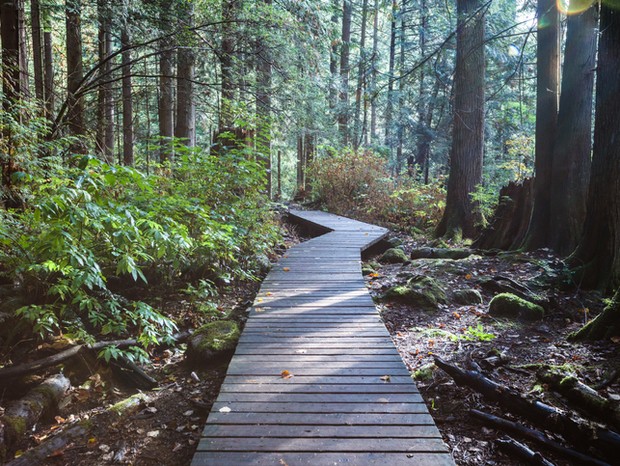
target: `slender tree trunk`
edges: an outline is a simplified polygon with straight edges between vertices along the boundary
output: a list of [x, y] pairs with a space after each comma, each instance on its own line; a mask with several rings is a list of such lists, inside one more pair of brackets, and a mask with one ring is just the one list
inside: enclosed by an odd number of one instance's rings
[[193, 81], [194, 77], [195, 57], [193, 46], [194, 40], [193, 35], [189, 28], [193, 27], [194, 21], [194, 8], [193, 1], [183, 2], [183, 12], [180, 16], [185, 30], [182, 35], [179, 45], [177, 56], [177, 107], [176, 116], [175, 137], [184, 140], [185, 144], [192, 147], [192, 134], [195, 123], [193, 120], [194, 112], [194, 88]]
[[[81, 28], [81, 0], [66, 0], [66, 37], [67, 75], [67, 121], [69, 134], [76, 137], [80, 137], [85, 134], [84, 119], [84, 105], [83, 98], [76, 94], [79, 90], [83, 77], [82, 45]], [[88, 150], [82, 140], [72, 144], [71, 150], [76, 153], [84, 153]]]
[[133, 135], [134, 137], [133, 120], [132, 83], [131, 66], [131, 53], [129, 49], [131, 45], [131, 41], [128, 28], [128, 20], [126, 15], [121, 32], [121, 47], [124, 49], [121, 55], [122, 65], [122, 102], [123, 124], [123, 164], [129, 166], [133, 166], [134, 162]]
[[41, 24], [39, 0], [31, 0], [31, 20], [32, 38], [33, 60], [33, 66], [35, 89], [35, 97], [42, 103], [45, 99], [43, 79], [42, 31]]
[[111, 68], [112, 63], [108, 58], [112, 53], [111, 30], [111, 11], [106, 6], [104, 0], [98, 0], [97, 7], [98, 7], [99, 25], [98, 37], [99, 61], [105, 63], [100, 67], [99, 74], [100, 84], [98, 90], [97, 121], [97, 147], [107, 163], [114, 163], [113, 147], [114, 149], [114, 110]]
[[470, 195], [482, 179], [482, 168], [484, 133], [484, 116], [485, 98], [484, 89], [485, 65], [484, 42], [484, 21], [483, 0], [457, 0], [458, 25], [457, 30], [457, 50], [454, 94], [453, 125], [453, 139], [450, 157], [450, 171], [447, 190], [446, 208], [437, 229], [437, 235], [452, 237], [462, 233], [463, 237], [471, 238], [476, 234], [479, 216], [476, 212]]
[[537, 93], [535, 159], [534, 204], [530, 225], [524, 243], [526, 249], [533, 250], [547, 245], [550, 225], [550, 203], [552, 176], [553, 144], [556, 136], [559, 87], [559, 13], [556, 6], [556, 0], [538, 0], [537, 14], [538, 20], [537, 65]]
[[51, 16], [49, 7], [47, 6], [41, 9], [41, 20], [43, 27], [43, 50], [44, 72], [44, 82], [45, 108], [46, 116], [51, 122], [54, 108], [54, 84], [53, 61], [52, 36], [51, 25]]
[[373, 33], [373, 39], [371, 63], [370, 106], [370, 142], [375, 143], [377, 136], [377, 119], [376, 96], [377, 91], [376, 86], [377, 86], [378, 48], [378, 27], [379, 5], [379, 0], [374, 0]]
[[[549, 246], [562, 255], [566, 255], [572, 252], [578, 244], [585, 220], [588, 184], [590, 171], [592, 111], [597, 32], [597, 9], [593, 6], [582, 13], [569, 15], [568, 20], [557, 132], [553, 153], [551, 196], [550, 200], [551, 208], [549, 239]], [[571, 5], [577, 2], [572, 0]]]
[[[257, 42], [256, 52], [257, 66], [257, 83], [256, 100], [257, 122], [257, 148], [263, 159], [266, 173], [267, 183], [267, 194], [271, 198], [272, 187], [271, 164], [271, 111], [272, 59], [270, 47], [266, 37], [262, 36]], [[272, 0], [262, 0], [264, 7], [268, 10], [267, 16], [271, 13]]]
[[297, 190], [298, 196], [303, 196], [305, 189], [305, 171], [304, 148], [304, 138], [303, 133], [297, 136]]
[[[428, 107], [434, 103], [427, 98], [425, 81], [426, 73], [425, 67], [423, 64], [420, 68], [419, 88], [417, 109], [418, 117], [416, 157], [411, 156], [408, 160], [408, 171], [410, 175], [417, 175], [416, 170], [423, 173], [429, 156], [430, 143], [428, 136], [428, 128], [426, 124], [427, 119]], [[420, 0], [420, 5], [419, 12], [420, 16], [419, 35], [419, 52], [422, 59], [426, 56], [426, 41], [428, 13], [427, 9], [426, 0]]]
[[[159, 82], [158, 113], [160, 144], [160, 161], [164, 162], [173, 158], [174, 154], [172, 139], [174, 136], [174, 126], [173, 63], [174, 54], [172, 38], [166, 37], [160, 41], [161, 52], [159, 58], [160, 75]], [[160, 12], [162, 29], [165, 33], [170, 33], [170, 24], [171, 19], [170, 10], [173, 4], [172, 0], [161, 0], [162, 11]]]
[[[330, 49], [330, 73], [331, 79], [329, 91], [329, 107], [333, 114], [337, 113], [339, 81], [338, 70], [338, 54], [339, 42], [335, 37], [332, 41]], [[334, 31], [336, 30], [339, 23], [339, 16], [337, 12], [340, 8], [339, 0], [333, 0], [334, 4], [332, 5], [333, 11], [331, 18], [331, 20]]]
[[587, 212], [582, 236], [576, 251], [568, 258], [569, 265], [575, 269], [581, 285], [610, 290], [620, 287], [620, 156], [618, 156], [618, 143], [620, 137], [620, 81], [617, 76], [620, 65], [620, 11], [605, 2], [600, 5], [600, 32], [596, 81], [596, 116], [595, 121], [593, 155], [587, 205]]
[[402, 77], [399, 81], [398, 108], [398, 116], [399, 114], [397, 129], [397, 153], [396, 158], [397, 174], [400, 174], [403, 161], [403, 152], [405, 125], [403, 119], [403, 109], [405, 86], [405, 82], [402, 78], [404, 71], [405, 63], [406, 31], [406, 12], [407, 0], [402, 0], [401, 11], [400, 16], [401, 20], [399, 52], [399, 75]]
[[360, 119], [362, 107], [362, 101], [364, 97], [364, 88], [366, 68], [366, 56], [365, 52], [366, 40], [366, 27], [368, 12], [368, 0], [363, 0], [362, 7], [360, 41], [360, 52], [358, 68], [357, 84], [355, 98], [355, 113], [354, 117], [353, 146], [356, 151], [362, 141], [362, 136], [360, 132]]
[[385, 145], [392, 147], [392, 123], [393, 111], [394, 89], [395, 49], [396, 51], [396, 33], [397, 23], [398, 7], [397, 0], [393, 0], [392, 3], [391, 31], [389, 53], [388, 76], [388, 84], [387, 101], [385, 117]]
[[221, 69], [221, 97], [220, 122], [219, 126], [221, 131], [232, 127], [234, 123], [234, 117], [232, 107], [234, 103], [234, 66], [235, 44], [235, 36], [236, 28], [234, 24], [239, 7], [239, 0], [222, 0], [222, 37], [220, 63]]
[[341, 47], [340, 74], [341, 79], [340, 98], [340, 102], [341, 108], [339, 114], [338, 121], [339, 129], [342, 141], [345, 146], [349, 143], [349, 79], [350, 63], [349, 64], [350, 55], [351, 27], [352, 13], [352, 5], [351, 0], [343, 0], [343, 8], [342, 31], [341, 37], [342, 41]]

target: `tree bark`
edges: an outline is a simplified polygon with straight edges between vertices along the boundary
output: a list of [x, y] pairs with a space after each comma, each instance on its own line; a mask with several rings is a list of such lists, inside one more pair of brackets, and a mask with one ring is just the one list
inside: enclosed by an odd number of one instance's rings
[[[593, 94], [597, 32], [597, 7], [591, 6], [585, 12], [568, 15], [563, 75], [556, 136], [553, 153], [550, 204], [550, 224], [548, 245], [558, 253], [565, 256], [571, 253], [578, 244], [586, 214], [587, 191], [590, 173], [591, 157], [591, 137]], [[580, 1], [571, 0], [571, 5]]]
[[400, 175], [404, 161], [403, 155], [404, 135], [406, 126], [403, 120], [403, 110], [405, 87], [405, 80], [401, 78], [404, 72], [405, 62], [406, 32], [406, 14], [407, 0], [402, 0], [400, 19], [401, 19], [399, 45], [399, 74], [401, 79], [399, 79], [398, 105], [397, 144], [396, 159], [397, 175]]
[[98, 0], [97, 5], [98, 11], [99, 27], [98, 36], [99, 60], [102, 64], [99, 71], [99, 78], [100, 82], [98, 90], [97, 117], [97, 132], [96, 137], [98, 150], [102, 155], [105, 161], [110, 164], [114, 162], [114, 157], [113, 153], [114, 145], [114, 108], [111, 69], [111, 62], [108, 58], [112, 52], [111, 29], [111, 13], [110, 9], [106, 7], [104, 0]]
[[524, 244], [525, 249], [532, 250], [547, 246], [550, 226], [552, 170], [553, 160], [553, 143], [556, 137], [558, 112], [560, 35], [559, 28], [560, 19], [555, 0], [538, 0], [537, 10], [538, 26], [537, 57], [537, 75], [535, 165], [534, 192], [534, 205], [528, 231]]
[[234, 119], [233, 110], [235, 85], [234, 84], [234, 71], [235, 37], [236, 28], [234, 24], [240, 4], [240, 0], [222, 0], [222, 37], [220, 61], [221, 73], [221, 97], [219, 127], [220, 131], [230, 128], [234, 125]]
[[[81, 31], [81, 0], [66, 0], [66, 31], [67, 81], [67, 114], [66, 118], [70, 135], [75, 137], [80, 138], [85, 134], [84, 119], [84, 106], [83, 97], [77, 94], [80, 88], [83, 78], [82, 44]], [[72, 144], [71, 149], [74, 153], [86, 153], [87, 149], [83, 141], [80, 140]]]
[[[257, 133], [257, 142], [256, 146], [264, 165], [267, 183], [267, 192], [270, 199], [272, 195], [271, 152], [271, 133], [272, 129], [271, 112], [272, 59], [270, 45], [268, 42], [268, 36], [263, 35], [257, 40], [256, 49], [257, 68], [256, 93]], [[272, 0], [262, 0], [263, 5], [267, 10], [266, 17], [271, 14]]]
[[33, 60], [33, 69], [35, 89], [35, 95], [38, 101], [43, 102], [45, 99], [43, 79], [42, 30], [41, 25], [39, 0], [31, 0], [31, 22], [32, 38]]
[[371, 62], [371, 72], [370, 95], [370, 143], [374, 144], [377, 137], [377, 107], [376, 103], [378, 63], [378, 27], [379, 5], [379, 0], [374, 0], [373, 15], [373, 40]]
[[620, 156], [618, 156], [618, 141], [620, 137], [620, 82], [616, 73], [620, 66], [620, 10], [603, 3], [600, 12], [600, 31], [596, 85], [596, 112], [592, 166], [588, 197], [586, 218], [582, 236], [578, 247], [568, 260], [569, 265], [576, 271], [578, 282], [585, 286], [611, 290], [620, 287]]
[[133, 139], [134, 135], [133, 120], [132, 80], [131, 67], [131, 54], [130, 50], [131, 42], [128, 27], [128, 18], [127, 3], [125, 3], [125, 16], [122, 27], [121, 34], [121, 46], [123, 50], [121, 55], [122, 65], [122, 102], [123, 124], [123, 164], [127, 166], [133, 166], [134, 162], [134, 152]]
[[482, 166], [484, 139], [484, 120], [485, 98], [484, 85], [485, 73], [484, 30], [485, 14], [482, 0], [457, 0], [458, 21], [457, 30], [457, 50], [454, 95], [453, 124], [453, 138], [450, 156], [450, 172], [448, 181], [446, 207], [436, 232], [438, 236], [454, 237], [460, 234], [464, 237], [471, 238], [476, 235], [480, 217], [470, 196], [474, 189], [482, 180]]
[[346, 146], [349, 142], [349, 92], [350, 52], [351, 31], [352, 9], [352, 5], [351, 0], [343, 0], [343, 11], [341, 41], [340, 74], [341, 81], [340, 86], [340, 93], [339, 98], [341, 107], [339, 112], [338, 121], [339, 131], [343, 145]]
[[45, 105], [46, 116], [50, 122], [53, 120], [54, 103], [55, 103], [54, 88], [53, 54], [52, 42], [51, 19], [49, 7], [46, 5], [41, 11], [41, 17], [43, 28], [43, 50], [44, 72], [44, 83]]
[[27, 58], [25, 54], [24, 7], [23, 0], [2, 1], [0, 8], [0, 32], [2, 43], [2, 86], [4, 96], [3, 107], [6, 112], [19, 100], [28, 96], [27, 67]]
[[[338, 66], [338, 56], [339, 40], [334, 37], [331, 43], [330, 52], [330, 74], [331, 80], [329, 90], [329, 106], [333, 114], [337, 116], [338, 92], [339, 87]], [[334, 4], [332, 5], [333, 11], [331, 18], [332, 25], [334, 30], [334, 34], [337, 34], [336, 31], [338, 24], [338, 10], [340, 9], [339, 0], [333, 0]]]
[[393, 144], [392, 139], [392, 118], [393, 114], [394, 86], [395, 51], [396, 49], [396, 31], [398, 7], [397, 0], [392, 0], [391, 25], [388, 68], [388, 87], [386, 108], [385, 117], [385, 145], [391, 148]]
[[[173, 38], [166, 37], [161, 40], [159, 45], [161, 50], [159, 60], [160, 71], [158, 105], [158, 114], [160, 145], [160, 162], [170, 161], [174, 155], [172, 140], [174, 136], [174, 117], [173, 60], [174, 56], [173, 45]], [[162, 31], [168, 34], [170, 33], [170, 23], [171, 19], [170, 10], [173, 4], [172, 0], [161, 0], [161, 5], [162, 9], [160, 15]]]
[[182, 26], [184, 30], [179, 40], [179, 48], [177, 54], [177, 103], [176, 116], [175, 137], [181, 139], [189, 147], [193, 147], [192, 133], [193, 135], [195, 125], [194, 116], [194, 85], [193, 85], [195, 62], [195, 56], [193, 48], [194, 41], [193, 34], [190, 29], [194, 24], [194, 6], [193, 1], [182, 1], [182, 12], [180, 16], [183, 22]]
[[356, 151], [362, 141], [362, 136], [360, 126], [360, 119], [362, 108], [362, 100], [364, 99], [365, 89], [366, 57], [365, 53], [366, 39], [366, 27], [368, 11], [368, 0], [363, 0], [362, 7], [361, 21], [360, 44], [358, 71], [355, 99], [354, 129], [353, 134], [353, 146]]

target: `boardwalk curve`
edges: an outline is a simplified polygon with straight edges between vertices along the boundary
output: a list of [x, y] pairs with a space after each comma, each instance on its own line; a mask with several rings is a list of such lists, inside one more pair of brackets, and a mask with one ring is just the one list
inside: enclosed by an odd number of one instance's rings
[[360, 268], [360, 252], [387, 235], [386, 229], [322, 212], [290, 211], [290, 215], [333, 231], [291, 248], [264, 280], [228, 369], [220, 394], [213, 405], [191, 466], [266, 465], [289, 466], [359, 465], [422, 466], [455, 465], [419, 393], [399, 355], [366, 289]]

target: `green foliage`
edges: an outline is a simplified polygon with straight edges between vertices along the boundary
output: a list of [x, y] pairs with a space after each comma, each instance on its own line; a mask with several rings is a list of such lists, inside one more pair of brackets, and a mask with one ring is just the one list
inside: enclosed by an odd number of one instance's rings
[[[154, 174], [146, 175], [133, 168], [108, 165], [97, 159], [85, 156], [74, 159], [69, 169], [51, 165], [46, 177], [32, 178], [28, 186], [27, 209], [0, 212], [0, 259], [3, 275], [20, 285], [21, 292], [30, 303], [17, 311], [17, 316], [29, 324], [34, 335], [44, 338], [60, 332], [72, 338], [89, 342], [96, 338], [135, 335], [142, 349], [168, 338], [176, 329], [176, 323], [149, 304], [123, 297], [126, 288], [144, 285], [170, 287], [182, 279], [186, 281], [197, 280], [197, 286], [189, 286], [189, 291], [203, 299], [214, 297], [214, 282], [228, 283], [232, 280], [252, 278], [258, 267], [254, 257], [267, 251], [277, 239], [278, 231], [262, 195], [264, 183], [260, 166], [237, 151], [220, 154], [217, 159], [196, 149], [179, 154], [174, 171], [163, 166]], [[106, 360], [118, 357], [121, 350], [110, 346], [99, 354]], [[135, 359], [143, 359], [146, 353], [138, 347], [122, 354]]]
[[371, 151], [356, 152], [345, 150], [318, 159], [310, 168], [310, 178], [312, 182], [312, 194], [315, 200], [332, 212], [345, 215], [352, 215], [371, 222], [384, 223], [396, 228], [406, 230], [421, 229], [430, 230], [440, 220], [445, 204], [445, 192], [440, 181], [426, 185], [409, 178], [397, 180], [391, 178], [384, 159]]

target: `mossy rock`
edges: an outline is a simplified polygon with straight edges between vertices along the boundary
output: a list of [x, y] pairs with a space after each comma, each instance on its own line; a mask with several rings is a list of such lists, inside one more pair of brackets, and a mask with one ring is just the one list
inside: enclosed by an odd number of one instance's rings
[[393, 248], [396, 248], [400, 246], [402, 246], [403, 242], [400, 238], [396, 237], [391, 237], [384, 240]]
[[498, 317], [518, 318], [524, 320], [541, 320], [544, 316], [544, 309], [540, 306], [510, 293], [502, 293], [495, 296], [491, 301], [489, 305], [489, 314]]
[[204, 362], [231, 354], [234, 350], [240, 335], [239, 327], [235, 322], [226, 320], [221, 320], [208, 323], [198, 328], [189, 341], [186, 354], [189, 359], [196, 362]]
[[403, 250], [398, 248], [390, 248], [379, 258], [379, 262], [384, 263], [394, 264], [399, 263], [404, 263], [409, 261], [409, 259]]
[[463, 289], [454, 291], [451, 296], [452, 301], [457, 304], [464, 305], [473, 305], [482, 304], [483, 300], [481, 293], [475, 289], [470, 288], [468, 289]]
[[411, 260], [422, 259], [442, 259], [457, 260], [464, 259], [473, 254], [473, 251], [469, 249], [457, 248], [425, 248], [414, 249], [411, 253]]
[[419, 278], [418, 276], [410, 279], [407, 285], [401, 285], [393, 287], [387, 290], [383, 297], [387, 301], [395, 301], [425, 310], [432, 311], [439, 309], [439, 304], [443, 304], [447, 303], [447, 297], [443, 289], [438, 285], [436, 281], [428, 277]]
[[368, 264], [364, 264], [363, 266], [362, 264], [362, 275], [366, 276], [372, 274], [377, 273], [375, 269], [369, 265]]
[[434, 371], [436, 367], [434, 363], [430, 363], [425, 365], [424, 365], [418, 369], [413, 372], [412, 377], [415, 381], [427, 381], [432, 379]]

